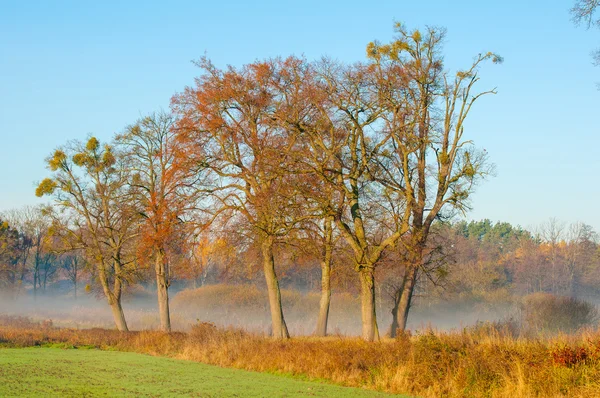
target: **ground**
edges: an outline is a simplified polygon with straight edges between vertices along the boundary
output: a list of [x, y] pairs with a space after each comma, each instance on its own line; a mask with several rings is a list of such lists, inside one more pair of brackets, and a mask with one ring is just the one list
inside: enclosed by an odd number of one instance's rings
[[381, 397], [389, 395], [372, 391], [330, 385], [283, 376], [223, 368], [192, 362], [126, 352], [104, 351], [93, 349], [34, 348], [0, 349], [0, 397], [45, 396], [126, 396], [149, 397], [185, 396], [204, 397], [290, 397], [305, 396], [328, 397]]

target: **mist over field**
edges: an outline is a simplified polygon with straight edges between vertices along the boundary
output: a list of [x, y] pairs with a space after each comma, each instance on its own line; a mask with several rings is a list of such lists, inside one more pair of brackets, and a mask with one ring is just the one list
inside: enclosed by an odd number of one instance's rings
[[[174, 293], [171, 302], [171, 323], [174, 331], [189, 331], [191, 327], [199, 322], [209, 322], [221, 327], [234, 327], [262, 334], [270, 334], [270, 317], [266, 291], [251, 285], [219, 285], [207, 285], [197, 289], [185, 289]], [[75, 328], [114, 328], [114, 322], [110, 308], [104, 299], [81, 291], [75, 300], [72, 291], [65, 294], [58, 291], [45, 295], [41, 294], [36, 298], [28, 291], [17, 295], [2, 295], [0, 302], [0, 314], [30, 317], [34, 321], [52, 321], [53, 326]], [[443, 302], [434, 304], [415, 306], [407, 327], [412, 330], [434, 329], [442, 331], [457, 330], [474, 325], [478, 322], [501, 320], [515, 313], [516, 307], [509, 304], [494, 306], [484, 304]], [[296, 290], [282, 289], [282, 299], [284, 312], [290, 333], [300, 336], [313, 335], [316, 324], [320, 295], [316, 292], [302, 293]], [[156, 330], [160, 328], [160, 321], [157, 312], [157, 299], [152, 286], [138, 287], [124, 297], [123, 304], [125, 315], [132, 330]], [[359, 296], [347, 293], [338, 294], [332, 294], [329, 326], [331, 335], [361, 336]], [[391, 323], [391, 300], [387, 299], [378, 304], [378, 321], [384, 334]]]

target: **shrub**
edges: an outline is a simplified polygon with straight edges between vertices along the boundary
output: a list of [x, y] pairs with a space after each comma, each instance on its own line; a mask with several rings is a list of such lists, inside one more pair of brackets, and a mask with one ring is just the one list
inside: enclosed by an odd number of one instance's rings
[[568, 333], [577, 331], [585, 327], [593, 326], [598, 321], [598, 311], [594, 305], [585, 301], [576, 298], [559, 296], [545, 293], [537, 293], [524, 297], [522, 302], [521, 311], [522, 326], [527, 332], [534, 333], [554, 333], [561, 332]]

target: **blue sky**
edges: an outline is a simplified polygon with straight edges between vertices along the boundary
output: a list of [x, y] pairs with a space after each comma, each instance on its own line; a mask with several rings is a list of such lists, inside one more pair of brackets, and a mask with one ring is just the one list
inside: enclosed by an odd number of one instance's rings
[[348, 62], [364, 60], [366, 43], [373, 40], [388, 41], [393, 37], [393, 21], [401, 21], [411, 28], [430, 25], [447, 27], [446, 64], [452, 68], [468, 65], [479, 51], [494, 51], [505, 57], [504, 65], [486, 65], [482, 70], [481, 89], [498, 87], [498, 95], [483, 98], [473, 111], [465, 133], [488, 152], [497, 169], [497, 176], [484, 183], [473, 197], [469, 218], [500, 220], [529, 227], [553, 217], [569, 222], [584, 221], [600, 232], [600, 212], [595, 210], [600, 200], [600, 126], [600, 93], [594, 84], [600, 81], [600, 68], [592, 66], [590, 52], [600, 45], [600, 31], [573, 26], [568, 13], [573, 1], [508, 1], [496, 2], [470, 1], [381, 1], [376, 5], [355, 1], [231, 1], [225, 2], [173, 1], [86, 2], [82, 1], [22, 1], [0, 0], [0, 174], [1, 178], [0, 211], [40, 201], [33, 195], [35, 184], [47, 175], [43, 160], [53, 149], [69, 140], [93, 134], [105, 140], [145, 113], [168, 107], [171, 96], [193, 82], [198, 72], [191, 62], [206, 53], [218, 66], [238, 65], [273, 56], [304, 55], [310, 60], [326, 55]]

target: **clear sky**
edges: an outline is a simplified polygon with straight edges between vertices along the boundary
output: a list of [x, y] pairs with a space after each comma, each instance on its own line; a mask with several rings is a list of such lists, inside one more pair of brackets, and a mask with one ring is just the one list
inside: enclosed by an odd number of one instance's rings
[[220, 1], [46, 1], [0, 0], [0, 211], [40, 201], [34, 197], [35, 183], [47, 176], [43, 160], [56, 147], [69, 140], [93, 134], [106, 140], [143, 114], [168, 106], [171, 96], [193, 82], [198, 72], [191, 62], [206, 53], [218, 66], [238, 65], [273, 56], [304, 55], [310, 60], [326, 55], [346, 62], [363, 61], [367, 42], [374, 40], [389, 41], [393, 36], [393, 21], [403, 22], [410, 28], [428, 25], [443, 26], [448, 30], [445, 52], [448, 67], [466, 67], [478, 52], [494, 51], [504, 56], [505, 64], [484, 66], [480, 88], [498, 87], [498, 95], [484, 98], [474, 109], [465, 133], [488, 152], [497, 169], [497, 176], [484, 183], [473, 197], [469, 218], [500, 220], [529, 227], [553, 217], [569, 222], [584, 221], [600, 232], [600, 155], [600, 93], [594, 84], [600, 81], [600, 68], [592, 66], [590, 52], [600, 46], [600, 31], [574, 27], [568, 12], [574, 0], [436, 1]]

